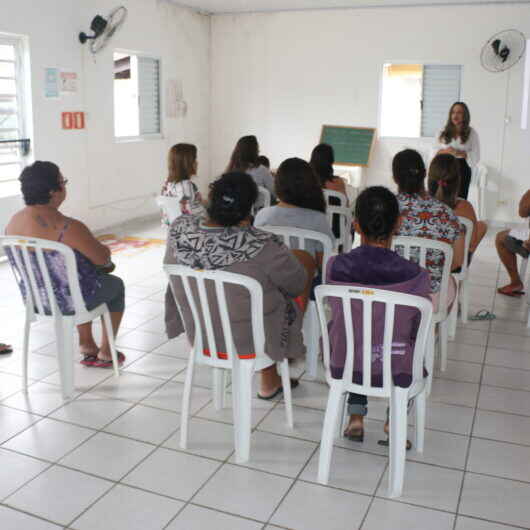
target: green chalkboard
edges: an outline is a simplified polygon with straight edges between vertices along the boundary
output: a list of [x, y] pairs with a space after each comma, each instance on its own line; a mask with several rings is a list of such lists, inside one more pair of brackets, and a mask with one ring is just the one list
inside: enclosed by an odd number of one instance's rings
[[365, 167], [369, 165], [370, 156], [376, 132], [374, 128], [337, 126], [331, 125], [323, 125], [320, 142], [329, 144], [333, 147], [335, 156], [335, 163], [341, 165], [361, 166]]

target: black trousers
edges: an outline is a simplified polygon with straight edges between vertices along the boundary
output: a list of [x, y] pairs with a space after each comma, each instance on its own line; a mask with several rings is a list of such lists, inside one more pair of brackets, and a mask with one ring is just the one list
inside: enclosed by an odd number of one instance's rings
[[460, 171], [461, 181], [460, 186], [459, 197], [464, 198], [462, 199], [467, 199], [468, 195], [471, 178], [471, 169], [467, 162], [466, 158], [456, 158], [459, 162], [460, 166]]

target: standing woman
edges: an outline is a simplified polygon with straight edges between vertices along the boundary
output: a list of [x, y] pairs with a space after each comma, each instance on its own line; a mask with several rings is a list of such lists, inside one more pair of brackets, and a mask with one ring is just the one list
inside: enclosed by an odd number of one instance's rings
[[461, 183], [460, 184], [459, 197], [467, 199], [471, 180], [472, 168], [476, 166], [480, 159], [480, 147], [478, 134], [470, 125], [470, 113], [466, 104], [462, 102], [456, 102], [450, 107], [447, 123], [437, 138], [435, 144], [436, 154], [450, 154], [456, 157], [460, 166]]
[[251, 176], [257, 185], [266, 188], [274, 197], [274, 187], [272, 174], [268, 168], [259, 162], [259, 145], [257, 139], [254, 135], [248, 135], [240, 138], [236, 144], [231, 156], [230, 161], [226, 169], [226, 173], [235, 172], [242, 172]]

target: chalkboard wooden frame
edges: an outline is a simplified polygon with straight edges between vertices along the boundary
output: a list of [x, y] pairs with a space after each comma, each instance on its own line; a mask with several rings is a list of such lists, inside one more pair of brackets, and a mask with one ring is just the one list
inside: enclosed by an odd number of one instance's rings
[[335, 160], [336, 165], [352, 166], [361, 167], [368, 167], [370, 162], [371, 157], [376, 136], [376, 128], [367, 127], [345, 126], [338, 125], [324, 124], [321, 129], [320, 142], [323, 142], [325, 128], [339, 128], [357, 130], [368, 130], [372, 131], [372, 139], [368, 156], [367, 164], [357, 164], [343, 161], [339, 160]]

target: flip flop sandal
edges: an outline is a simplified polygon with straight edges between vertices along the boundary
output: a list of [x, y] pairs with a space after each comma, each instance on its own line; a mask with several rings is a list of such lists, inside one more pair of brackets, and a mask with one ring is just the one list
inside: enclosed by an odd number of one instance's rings
[[496, 315], [485, 309], [484, 309], [477, 311], [475, 315], [469, 317], [469, 320], [474, 321], [490, 321], [496, 319]]
[[344, 438], [348, 439], [348, 440], [361, 443], [364, 441], [364, 429], [362, 428], [355, 428], [357, 429], [348, 430], [346, 429], [343, 434]]
[[502, 290], [505, 288], [501, 288], [497, 289], [498, 293], [506, 296], [515, 297], [519, 297], [525, 294], [525, 291], [521, 290], [514, 290], [506, 291]]
[[[386, 440], [382, 439], [383, 440], [378, 440], [377, 444], [383, 446], [388, 447], [389, 445], [389, 439], [387, 438]], [[412, 447], [412, 444], [408, 439], [406, 445], [406, 450], [409, 451], [410, 451]]]
[[[282, 393], [283, 393], [283, 386], [280, 386], [274, 393], [269, 396], [265, 396], [261, 395], [258, 391], [257, 396], [257, 398], [262, 400], [266, 400], [268, 401], [273, 399]], [[293, 378], [290, 379], [291, 389], [293, 389], [299, 386], [299, 381], [296, 379], [291, 379]]]
[[[102, 360], [96, 355], [91, 354], [84, 357], [80, 362], [82, 364], [89, 367], [104, 368], [112, 367], [112, 360]], [[122, 352], [118, 352], [118, 364], [122, 365], [125, 360], [125, 356]]]
[[13, 353], [13, 348], [9, 345], [2, 343], [0, 343], [0, 355]]

